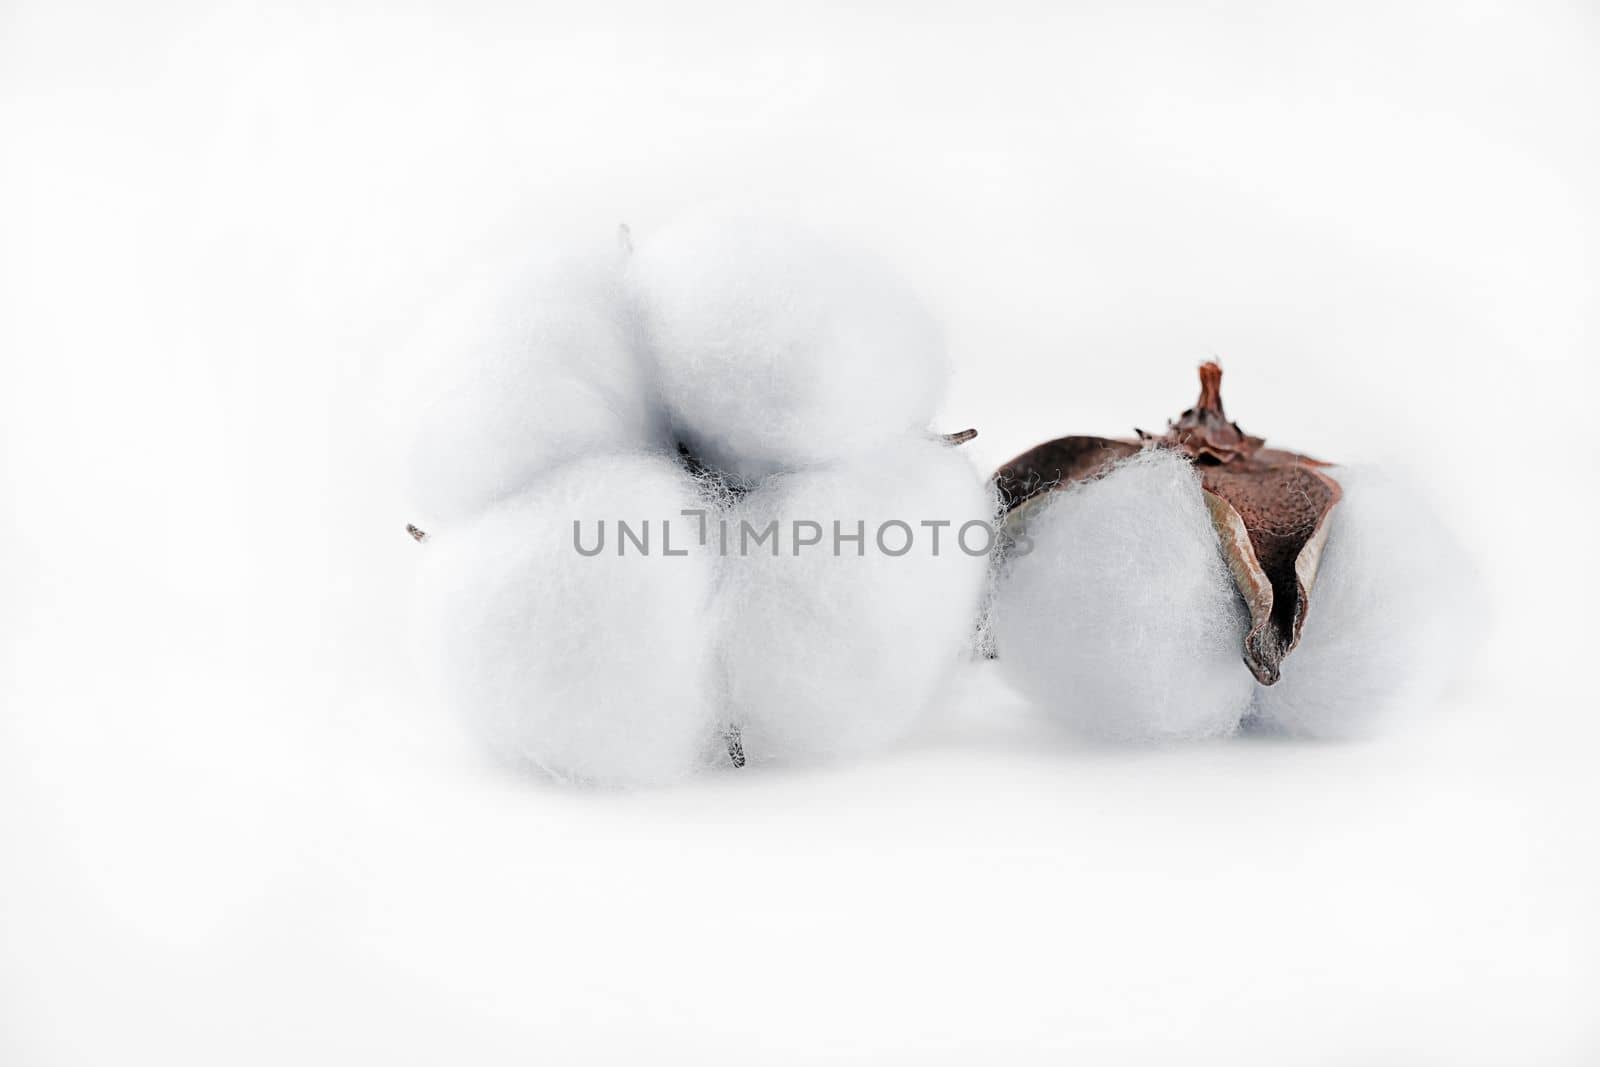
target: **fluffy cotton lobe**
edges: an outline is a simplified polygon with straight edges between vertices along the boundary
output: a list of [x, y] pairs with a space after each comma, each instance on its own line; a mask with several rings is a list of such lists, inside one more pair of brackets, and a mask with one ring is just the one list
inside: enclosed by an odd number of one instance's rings
[[[717, 703], [712, 670], [713, 630], [707, 621], [714, 562], [683, 525], [681, 511], [703, 506], [695, 485], [672, 460], [656, 455], [594, 457], [560, 467], [479, 517], [429, 537], [424, 615], [436, 632], [445, 682], [466, 719], [491, 744], [565, 779], [604, 784], [661, 783], [685, 776], [701, 762], [714, 735]], [[650, 525], [650, 555], [638, 553], [630, 540], [619, 555], [618, 519], [637, 532]], [[606, 526], [605, 549], [591, 558], [574, 548], [574, 521], [581, 523], [583, 546], [593, 549], [599, 522]], [[687, 555], [665, 555], [662, 522], [674, 523], [672, 550]]]
[[1470, 640], [1467, 623], [1475, 590], [1473, 573], [1455, 541], [1427, 505], [1426, 497], [1403, 479], [1375, 468], [1357, 467], [1331, 470], [1343, 489], [1343, 498], [1335, 510], [1300, 642], [1275, 686], [1257, 690], [1256, 712], [1263, 724], [1297, 735], [1333, 738], [1369, 736], [1386, 716], [1429, 703]]
[[495, 273], [473, 280], [431, 313], [419, 345], [430, 366], [424, 385], [424, 412], [412, 453], [412, 482], [419, 519], [448, 522], [467, 516], [522, 489], [530, 480], [556, 463], [601, 451], [661, 449], [667, 442], [644, 361], [638, 353], [632, 319], [622, 293], [620, 255], [563, 256], [545, 252], [507, 275]]
[[1223, 561], [1195, 473], [1187, 459], [1154, 448], [1129, 458], [1101, 478], [1041, 497], [1025, 519], [1031, 552], [1022, 547], [1001, 565], [990, 613], [1001, 671], [1019, 691], [1084, 734], [1110, 740], [1179, 740], [1224, 735], [1236, 730], [1256, 685], [1240, 657], [1246, 616]]
[[[760, 531], [776, 522], [777, 542], [723, 559], [718, 605], [722, 629], [721, 666], [726, 687], [727, 717], [741, 730], [747, 758], [803, 761], [869, 752], [904, 736], [931, 703], [953, 667], [967, 655], [987, 566], [988, 522], [993, 520], [994, 498], [959, 451], [930, 441], [907, 439], [892, 443], [870, 458], [771, 478], [743, 498], [728, 514], [731, 529]], [[835, 522], [845, 536], [862, 531], [864, 543], [842, 541], [835, 555]], [[979, 555], [964, 553], [957, 540], [967, 523], [966, 543]], [[795, 520], [814, 522], [820, 529], [796, 531]], [[821, 536], [821, 544], [796, 547], [796, 541]]]
[[662, 396], [675, 427], [708, 464], [737, 477], [752, 478], [864, 454], [902, 434], [924, 431], [942, 395], [948, 372], [940, 333], [928, 311], [891, 271], [870, 255], [835, 244], [808, 228], [739, 217], [705, 217], [673, 225], [641, 244], [628, 274], [644, 336], [658, 364]]

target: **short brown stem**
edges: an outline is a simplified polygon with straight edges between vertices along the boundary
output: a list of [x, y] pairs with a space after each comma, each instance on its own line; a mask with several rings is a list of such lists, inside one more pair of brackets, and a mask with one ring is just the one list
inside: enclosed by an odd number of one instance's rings
[[1222, 368], [1214, 361], [1207, 361], [1199, 367], [1201, 390], [1199, 398], [1195, 406], [1195, 413], [1212, 412], [1219, 416], [1224, 416], [1224, 411], [1220, 394], [1220, 386], [1222, 375]]

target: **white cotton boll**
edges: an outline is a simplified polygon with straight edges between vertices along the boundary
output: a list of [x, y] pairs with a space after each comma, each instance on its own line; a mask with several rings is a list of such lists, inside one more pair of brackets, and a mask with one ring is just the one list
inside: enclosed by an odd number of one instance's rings
[[1426, 705], [1449, 676], [1467, 641], [1476, 576], [1454, 539], [1427, 505], [1426, 497], [1404, 479], [1374, 468], [1338, 468], [1328, 471], [1344, 490], [1330, 520], [1329, 532], [1298, 647], [1285, 659], [1278, 684], [1258, 689], [1255, 711], [1263, 724], [1291, 734], [1332, 739], [1370, 735], [1384, 717], [1410, 706]]
[[945, 388], [948, 372], [941, 334], [927, 309], [884, 263], [867, 254], [835, 245], [808, 228], [739, 217], [705, 218], [676, 224], [641, 244], [629, 274], [645, 337], [658, 362], [662, 395], [681, 435], [710, 466], [742, 478], [754, 478], [866, 452], [902, 434], [926, 430]]
[[[539, 477], [527, 490], [454, 529], [433, 530], [422, 548], [428, 557], [423, 611], [440, 648], [443, 680], [468, 721], [497, 748], [528, 760], [560, 778], [602, 784], [664, 783], [694, 770], [716, 735], [709, 609], [715, 560], [695, 542], [693, 525], [680, 512], [701, 506], [695, 484], [670, 460], [661, 456], [625, 455], [580, 460]], [[619, 556], [618, 519], [637, 533], [648, 523], [649, 555], [639, 554], [630, 540]], [[583, 547], [595, 547], [599, 521], [605, 524], [604, 550], [590, 558], [574, 546], [574, 520], [580, 521]], [[671, 546], [663, 542], [663, 522], [670, 522]]]
[[422, 387], [422, 422], [411, 452], [414, 502], [422, 519], [450, 521], [514, 493], [554, 463], [602, 450], [663, 448], [667, 443], [649, 380], [635, 343], [633, 322], [621, 291], [621, 252], [583, 257], [544, 253], [515, 271], [490, 273], [473, 281], [431, 314], [417, 345], [431, 370]]
[[1233, 733], [1248, 708], [1255, 683], [1241, 657], [1247, 616], [1221, 555], [1196, 474], [1186, 459], [1154, 448], [1127, 459], [1102, 478], [1054, 493], [1037, 503], [1026, 524], [1033, 550], [1007, 559], [999, 573], [991, 611], [995, 649], [1002, 672], [1021, 693], [1089, 737], [1125, 741], [1194, 739]]
[[[728, 543], [719, 595], [728, 720], [740, 729], [747, 759], [804, 762], [877, 750], [904, 736], [933, 703], [953, 668], [968, 656], [985, 574], [994, 497], [959, 450], [915, 438], [893, 442], [874, 455], [828, 468], [775, 476], [745, 496], [727, 514]], [[834, 521], [843, 535], [864, 531], [863, 556], [850, 541], [834, 556]], [[741, 542], [746, 525], [757, 536], [776, 522], [776, 546]], [[967, 531], [966, 542], [978, 555], [964, 553], [957, 542], [964, 523], [982, 524]], [[818, 532], [795, 521], [819, 524], [821, 544], [800, 545]]]

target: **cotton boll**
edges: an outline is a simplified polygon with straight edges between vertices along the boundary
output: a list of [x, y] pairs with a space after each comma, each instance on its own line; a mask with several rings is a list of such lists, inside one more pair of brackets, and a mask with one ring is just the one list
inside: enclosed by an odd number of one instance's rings
[[[985, 570], [994, 499], [960, 451], [916, 438], [893, 442], [874, 456], [835, 466], [773, 477], [741, 499], [727, 515], [728, 545], [718, 597], [723, 631], [722, 661], [730, 721], [740, 729], [746, 758], [803, 762], [876, 750], [903, 736], [933, 703], [953, 667], [968, 656]], [[834, 554], [835, 521], [842, 535], [863, 531], [862, 555], [850, 541]], [[747, 540], [776, 523], [773, 541], [754, 544]], [[964, 553], [958, 542], [963, 525], [980, 523], [966, 532], [966, 542], [978, 555]], [[820, 533], [821, 544], [802, 544]]]
[[673, 226], [640, 245], [629, 274], [645, 337], [658, 361], [663, 397], [682, 437], [713, 467], [749, 479], [865, 453], [899, 435], [925, 430], [942, 396], [948, 373], [941, 335], [928, 311], [886, 265], [863, 253], [833, 245], [809, 228], [736, 217], [705, 218]]
[[1132, 456], [1102, 478], [1041, 497], [1024, 524], [1033, 548], [1021, 542], [999, 573], [992, 608], [995, 647], [1002, 672], [1022, 694], [1087, 735], [1110, 740], [1168, 740], [1202, 738], [1233, 733], [1249, 705], [1255, 682], [1240, 658], [1247, 617], [1222, 558], [1198, 480], [1188, 460], [1154, 448]]
[[[424, 602], [427, 621], [441, 650], [443, 680], [472, 726], [498, 748], [526, 759], [560, 778], [605, 784], [661, 783], [689, 774], [715, 739], [716, 712], [711, 658], [712, 636], [706, 617], [715, 563], [680, 512], [701, 506], [694, 483], [671, 461], [659, 456], [629, 455], [584, 459], [548, 472], [519, 494], [455, 529], [430, 530]], [[618, 519], [637, 534], [648, 523], [649, 555], [640, 554], [629, 540], [619, 556]], [[590, 558], [579, 553], [573, 541], [576, 520], [585, 550], [595, 547], [599, 522], [605, 525], [604, 550]], [[670, 523], [670, 544], [663, 541], [663, 522]]]
[[622, 297], [620, 254], [581, 257], [545, 253], [517, 270], [490, 273], [470, 283], [432, 314], [417, 346], [432, 371], [422, 387], [424, 412], [412, 452], [414, 503], [421, 518], [449, 522], [519, 490], [538, 474], [555, 463], [599, 450], [660, 448], [667, 444], [647, 374], [636, 349], [633, 322]]
[[1469, 637], [1464, 628], [1475, 591], [1474, 576], [1455, 541], [1426, 504], [1425, 497], [1403, 479], [1373, 468], [1341, 468], [1330, 471], [1344, 492], [1334, 511], [1298, 648], [1285, 660], [1279, 683], [1257, 691], [1256, 710], [1261, 723], [1292, 734], [1321, 737], [1355, 737], [1371, 734], [1383, 718], [1409, 705], [1425, 705], [1449, 675]]

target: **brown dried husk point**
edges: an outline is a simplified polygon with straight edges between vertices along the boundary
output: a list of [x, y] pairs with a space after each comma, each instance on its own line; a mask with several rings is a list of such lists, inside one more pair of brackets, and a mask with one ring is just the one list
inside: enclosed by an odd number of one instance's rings
[[1013, 528], [1053, 491], [1102, 475], [1115, 463], [1148, 448], [1163, 448], [1186, 455], [1198, 470], [1207, 507], [1236, 587], [1248, 608], [1251, 622], [1243, 646], [1243, 659], [1261, 685], [1277, 682], [1283, 659], [1298, 645], [1333, 510], [1341, 496], [1340, 486], [1322, 469], [1330, 465], [1298, 453], [1265, 447], [1264, 439], [1247, 435], [1225, 416], [1220, 394], [1221, 367], [1213, 361], [1200, 366], [1200, 398], [1158, 437], [1139, 431], [1130, 439], [1072, 435], [1046, 442], [1006, 463], [995, 475], [1009, 526]]

